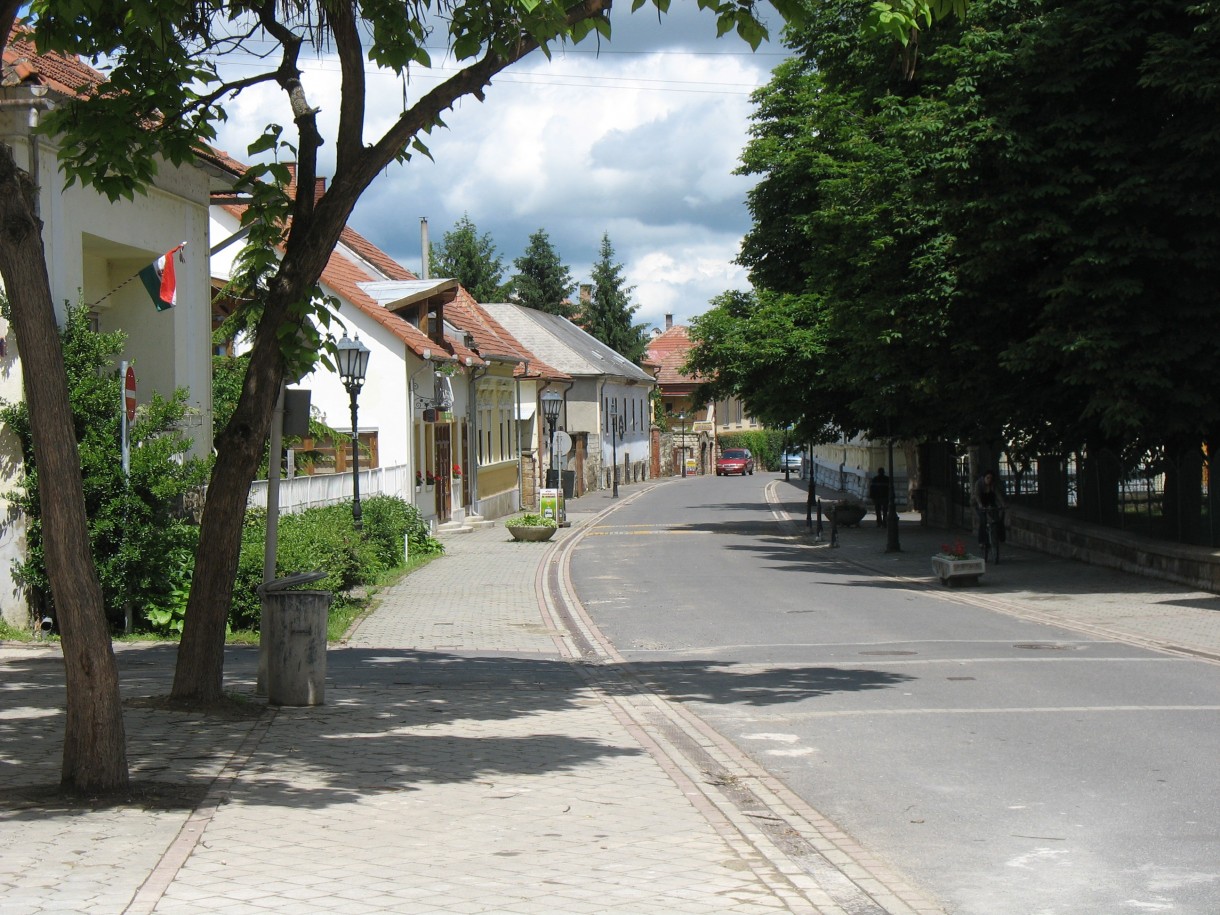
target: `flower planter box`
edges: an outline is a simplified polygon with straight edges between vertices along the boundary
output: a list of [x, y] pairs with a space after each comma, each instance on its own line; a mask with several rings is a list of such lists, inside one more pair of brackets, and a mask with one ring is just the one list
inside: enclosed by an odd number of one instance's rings
[[980, 576], [985, 573], [985, 561], [981, 558], [969, 555], [963, 558], [958, 559], [941, 556], [933, 556], [931, 561], [934, 572], [943, 584], [954, 586], [977, 584]]
[[557, 531], [559, 527], [545, 526], [528, 526], [508, 525], [507, 529], [514, 540], [529, 542], [541, 542], [548, 541]]

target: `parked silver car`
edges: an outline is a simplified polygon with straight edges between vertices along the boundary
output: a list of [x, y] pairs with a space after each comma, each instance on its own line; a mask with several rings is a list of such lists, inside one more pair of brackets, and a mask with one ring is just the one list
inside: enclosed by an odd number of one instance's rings
[[799, 449], [789, 449], [781, 455], [780, 471], [801, 472], [803, 459], [803, 451]]

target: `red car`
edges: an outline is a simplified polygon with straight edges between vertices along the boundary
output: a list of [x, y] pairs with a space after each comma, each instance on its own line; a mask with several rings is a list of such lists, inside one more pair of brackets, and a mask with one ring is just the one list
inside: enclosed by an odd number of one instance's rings
[[745, 475], [754, 473], [755, 465], [751, 452], [747, 449], [728, 449], [722, 452], [716, 463], [716, 472], [717, 476], [734, 474]]

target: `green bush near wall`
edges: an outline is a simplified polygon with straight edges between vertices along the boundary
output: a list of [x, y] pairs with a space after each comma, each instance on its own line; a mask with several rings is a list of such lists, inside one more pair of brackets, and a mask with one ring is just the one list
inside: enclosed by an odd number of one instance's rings
[[[354, 529], [351, 502], [310, 509], [297, 514], [279, 516], [276, 576], [320, 569], [326, 577], [308, 587], [334, 593], [332, 610], [346, 605], [352, 587], [372, 582], [383, 572], [403, 564], [406, 558], [403, 546], [409, 542], [411, 557], [444, 552], [442, 543], [429, 535], [427, 525], [415, 507], [396, 497], [376, 496], [362, 501], [362, 533]], [[237, 577], [235, 582], [229, 621], [230, 629], [257, 629], [261, 608], [257, 589], [263, 578], [263, 555], [266, 532], [266, 512], [252, 508], [246, 515]]]
[[757, 470], [778, 470], [786, 433], [782, 430], [764, 429], [719, 435], [719, 447], [721, 451], [731, 448], [748, 448], [754, 456]]

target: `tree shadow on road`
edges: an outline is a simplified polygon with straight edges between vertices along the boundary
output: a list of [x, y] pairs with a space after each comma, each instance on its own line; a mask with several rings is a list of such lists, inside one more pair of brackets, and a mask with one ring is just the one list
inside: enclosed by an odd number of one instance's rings
[[[318, 807], [351, 802], [374, 793], [419, 790], [430, 784], [466, 783], [576, 770], [646, 753], [605, 706], [608, 696], [650, 689], [670, 700], [771, 705], [796, 702], [840, 692], [890, 688], [909, 678], [875, 670], [798, 667], [738, 670], [721, 661], [634, 663], [623, 669], [598, 665], [593, 678], [580, 665], [552, 657], [470, 656], [440, 652], [351, 648], [331, 649], [325, 706], [263, 709], [248, 695], [255, 717], [180, 710], [155, 700], [168, 693], [173, 671], [173, 649], [120, 653], [129, 761], [136, 790], [130, 803], [173, 808], [184, 799], [196, 799], [221, 772], [241, 771], [234, 790], [249, 803]], [[63, 724], [62, 663], [33, 659], [2, 662], [6, 685], [0, 729], [0, 822], [34, 818], [71, 809], [49, 803], [58, 773]], [[226, 667], [233, 690], [252, 694], [257, 652], [251, 649], [233, 653]]]

